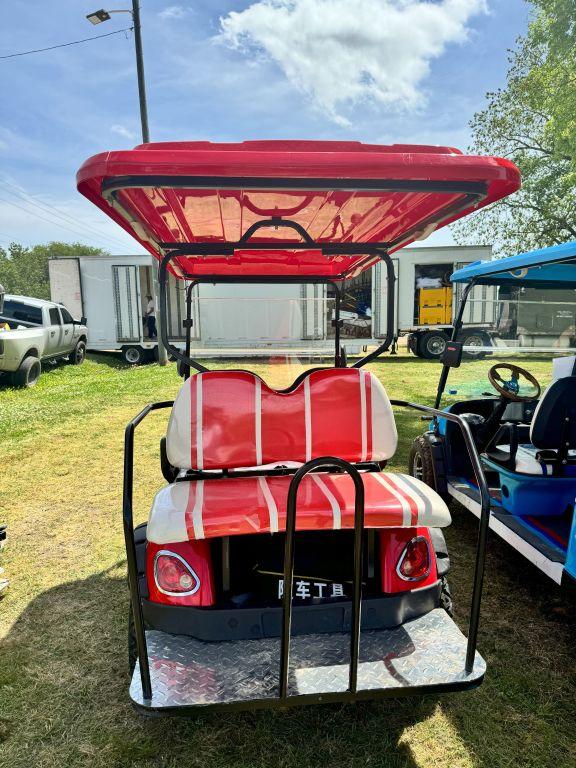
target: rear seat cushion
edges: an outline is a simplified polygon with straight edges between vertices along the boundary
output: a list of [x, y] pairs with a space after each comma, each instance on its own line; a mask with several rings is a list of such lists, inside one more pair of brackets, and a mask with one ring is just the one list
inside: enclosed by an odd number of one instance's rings
[[[148, 540], [157, 544], [162, 544], [223, 536], [284, 531], [288, 489], [292, 478], [288, 476], [255, 476], [176, 482], [162, 489], [155, 497], [147, 529]], [[431, 489], [419, 480], [403, 474], [364, 472], [362, 476], [365, 490], [365, 527], [370, 528], [417, 526], [444, 527], [451, 523], [450, 513], [444, 501]], [[297, 530], [329, 530], [354, 527], [354, 487], [350, 476], [342, 474], [317, 473], [304, 477], [298, 493]]]
[[380, 381], [371, 372], [355, 369], [325, 369], [311, 372], [292, 392], [278, 392], [270, 388], [257, 375], [242, 371], [216, 371], [197, 374], [184, 382], [174, 404], [167, 432], [167, 456], [172, 465], [181, 469], [216, 469], [245, 467], [292, 461], [301, 463], [323, 455], [337, 456], [351, 462], [380, 461], [391, 458], [396, 450], [397, 432], [390, 402]]

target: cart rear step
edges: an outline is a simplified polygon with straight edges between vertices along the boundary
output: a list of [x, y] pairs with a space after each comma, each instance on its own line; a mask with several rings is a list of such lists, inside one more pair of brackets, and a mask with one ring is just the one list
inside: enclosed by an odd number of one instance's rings
[[369, 697], [435, 692], [476, 687], [482, 680], [487, 665], [477, 652], [471, 674], [465, 672], [467, 640], [443, 609], [436, 609], [395, 629], [363, 631], [361, 636], [357, 694], [349, 693], [350, 638], [347, 633], [298, 636], [290, 640], [290, 672], [286, 699], [279, 698], [280, 638], [271, 638], [209, 644], [187, 636], [176, 636], [153, 630], [146, 632], [153, 698], [148, 702], [143, 698], [139, 667], [135, 669], [130, 688], [130, 696], [136, 705], [147, 710], [168, 710], [211, 705], [247, 708], [257, 707], [259, 702], [268, 707], [333, 700]]

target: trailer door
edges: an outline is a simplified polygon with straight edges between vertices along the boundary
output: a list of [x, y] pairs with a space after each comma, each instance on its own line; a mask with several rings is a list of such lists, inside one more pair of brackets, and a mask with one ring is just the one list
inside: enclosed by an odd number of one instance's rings
[[139, 342], [142, 337], [142, 321], [139, 310], [140, 305], [138, 271], [137, 266], [128, 266], [114, 265], [112, 268], [117, 342]]
[[301, 291], [302, 319], [302, 338], [306, 339], [323, 340], [327, 338], [328, 309], [327, 304], [327, 284], [301, 284]]
[[[384, 338], [387, 333], [387, 316], [388, 286], [386, 265], [380, 261], [375, 266], [373, 274], [372, 288], [373, 296], [372, 300], [373, 314], [372, 326], [374, 338]], [[394, 292], [394, 335], [397, 336], [398, 310], [398, 291], [399, 287], [398, 278], [399, 267], [398, 263], [398, 259], [392, 259], [392, 262], [396, 278]]]
[[[496, 318], [497, 298], [497, 290], [495, 286], [478, 285], [474, 287], [467, 301], [464, 313], [463, 320], [463, 325], [493, 326]], [[455, 316], [458, 310], [464, 289], [465, 284], [461, 283], [455, 283], [454, 288], [453, 315]], [[459, 262], [453, 266], [456, 271], [473, 262]]]
[[80, 272], [79, 258], [56, 258], [48, 260], [48, 266], [51, 298], [53, 302], [63, 304], [68, 310], [74, 319], [80, 320], [84, 314]]

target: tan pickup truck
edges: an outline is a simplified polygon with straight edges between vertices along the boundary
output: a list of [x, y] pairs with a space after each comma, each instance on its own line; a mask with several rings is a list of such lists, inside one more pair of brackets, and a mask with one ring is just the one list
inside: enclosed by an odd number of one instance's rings
[[40, 375], [42, 361], [66, 358], [73, 364], [81, 364], [85, 358], [87, 334], [86, 319], [74, 320], [65, 307], [51, 302], [22, 296], [4, 294], [0, 285], [0, 376], [9, 377], [13, 386], [30, 387], [36, 384]]

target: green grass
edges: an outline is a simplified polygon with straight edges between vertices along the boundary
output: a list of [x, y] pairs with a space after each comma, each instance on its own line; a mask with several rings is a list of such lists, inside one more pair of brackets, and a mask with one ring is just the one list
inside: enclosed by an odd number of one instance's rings
[[[78, 368], [62, 364], [46, 370], [35, 390], [0, 389], [0, 437], [3, 450], [0, 483], [0, 516], [9, 522], [9, 544], [0, 557], [13, 585], [0, 605], [0, 767], [5, 768], [101, 767], [234, 768], [329, 768], [369, 766], [396, 768], [572, 768], [576, 763], [576, 658], [574, 606], [556, 587], [496, 538], [490, 538], [479, 648], [489, 663], [486, 681], [477, 691], [445, 697], [298, 709], [284, 713], [206, 714], [188, 718], [146, 719], [133, 712], [127, 697], [126, 629], [127, 595], [121, 524], [122, 447], [124, 425], [147, 401], [173, 398], [179, 385], [174, 366], [127, 368], [111, 357], [98, 356]], [[392, 396], [431, 403], [440, 366], [401, 356], [371, 365]], [[459, 622], [465, 628], [477, 526], [471, 516], [455, 508], [453, 524], [447, 532], [452, 559], [451, 583]], [[137, 433], [135, 495], [138, 519], [145, 519], [153, 493], [163, 484], [158, 461], [158, 442], [166, 426], [166, 411], [148, 418]], [[410, 439], [424, 427], [413, 415], [403, 412], [398, 419], [402, 440], [395, 467], [404, 466]], [[483, 381], [490, 362], [468, 363], [453, 375], [462, 396], [465, 380]], [[549, 363], [535, 361], [527, 367], [544, 379], [549, 375]]]

